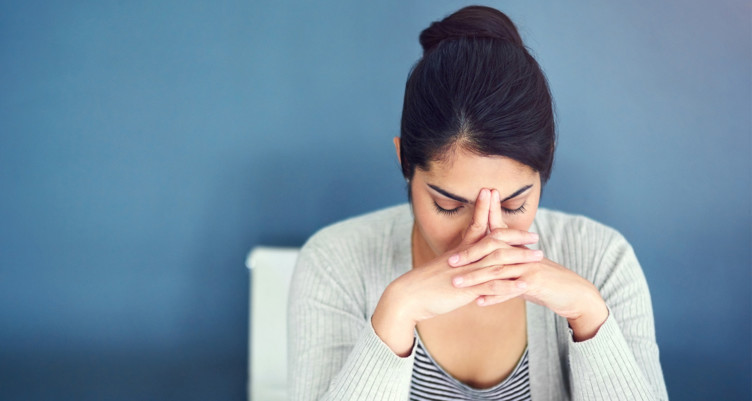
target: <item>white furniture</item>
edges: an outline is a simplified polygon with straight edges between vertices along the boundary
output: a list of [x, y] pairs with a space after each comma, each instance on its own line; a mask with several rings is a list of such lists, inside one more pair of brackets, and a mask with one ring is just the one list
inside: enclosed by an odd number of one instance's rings
[[286, 400], [287, 377], [286, 330], [286, 320], [287, 300], [291, 278], [299, 248], [256, 247], [251, 250], [246, 260], [246, 266], [250, 269], [249, 324], [249, 366], [248, 399], [255, 401], [269, 401]]

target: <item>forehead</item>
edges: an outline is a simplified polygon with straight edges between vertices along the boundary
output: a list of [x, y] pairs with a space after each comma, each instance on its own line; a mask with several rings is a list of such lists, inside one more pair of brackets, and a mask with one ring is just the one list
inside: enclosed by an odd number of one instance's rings
[[443, 159], [429, 163], [428, 170], [417, 169], [415, 174], [420, 174], [427, 183], [440, 186], [445, 189], [472, 200], [482, 188], [497, 189], [502, 195], [513, 192], [523, 186], [538, 182], [539, 174], [530, 167], [510, 158], [501, 156], [482, 156], [465, 150], [461, 149], [449, 153]]

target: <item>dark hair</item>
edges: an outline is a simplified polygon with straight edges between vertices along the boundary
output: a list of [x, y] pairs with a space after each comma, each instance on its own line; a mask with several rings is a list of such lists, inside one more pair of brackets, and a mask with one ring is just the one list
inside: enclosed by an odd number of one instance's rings
[[507, 16], [496, 9], [480, 6], [472, 6], [463, 8], [440, 21], [434, 22], [419, 35], [424, 55], [413, 67], [407, 79], [401, 123], [401, 165], [404, 178], [411, 179], [417, 167], [427, 171], [429, 162], [441, 160], [457, 146], [482, 156], [498, 155], [508, 157], [528, 166], [540, 173], [541, 182], [545, 183], [550, 176], [556, 139], [552, 100], [546, 79], [537, 62], [527, 51], [515, 26]]

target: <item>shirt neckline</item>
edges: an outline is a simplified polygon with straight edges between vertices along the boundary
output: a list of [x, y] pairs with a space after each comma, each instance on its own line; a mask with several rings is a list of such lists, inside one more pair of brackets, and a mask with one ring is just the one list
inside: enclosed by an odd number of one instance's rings
[[505, 379], [491, 387], [487, 388], [476, 388], [460, 381], [441, 367], [436, 361], [428, 350], [424, 346], [416, 327], [414, 331], [416, 338], [416, 349], [420, 347], [436, 368], [454, 385], [461, 388], [466, 391], [478, 394], [484, 394], [497, 391], [505, 386], [518, 375], [523, 364], [528, 358], [528, 347], [527, 343], [524, 350], [512, 371]]

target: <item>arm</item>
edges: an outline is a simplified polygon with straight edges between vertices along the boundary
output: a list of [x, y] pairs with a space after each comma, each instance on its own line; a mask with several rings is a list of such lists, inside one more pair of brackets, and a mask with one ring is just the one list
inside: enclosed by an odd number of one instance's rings
[[[363, 244], [374, 243], [366, 238], [354, 239], [351, 232], [311, 239], [301, 252], [291, 284], [288, 315], [288, 339], [289, 377], [292, 400], [347, 399], [388, 400], [407, 399], [414, 358], [414, 327], [417, 322], [452, 311], [473, 301], [483, 294], [496, 293], [507, 299], [519, 295], [522, 290], [509, 283], [505, 285], [483, 285], [473, 288], [457, 289], [452, 286], [451, 279], [457, 270], [447, 264], [448, 255], [442, 255], [410, 270], [388, 284], [371, 316], [366, 304], [366, 289], [375, 284], [363, 278], [364, 269], [377, 269], [385, 263], [378, 256], [390, 253], [378, 248], [373, 250]], [[511, 246], [536, 243], [538, 237], [527, 232], [506, 228], [497, 232], [500, 241], [504, 241], [504, 258], [511, 263], [540, 260], [541, 256], [532, 251]], [[464, 233], [463, 243], [454, 252], [484, 237], [489, 225], [490, 191], [485, 190], [479, 195], [473, 221]]]
[[405, 400], [408, 395], [414, 357], [411, 350], [406, 358], [399, 357], [376, 335], [370, 322], [370, 316], [365, 309], [364, 285], [354, 271], [340, 272], [337, 268], [343, 261], [332, 260], [337, 256], [309, 244], [301, 251], [292, 280], [288, 308], [288, 381], [290, 400]]
[[604, 274], [598, 274], [593, 280], [609, 310], [608, 316], [593, 338], [580, 342], [575, 342], [570, 329], [569, 338], [572, 391], [574, 400], [598, 400], [602, 399], [617, 400], [668, 400], [667, 393], [660, 364], [658, 347], [656, 342], [652, 306], [648, 286], [641, 268], [632, 248], [621, 235], [616, 234], [607, 247], [600, 262], [600, 270]]

